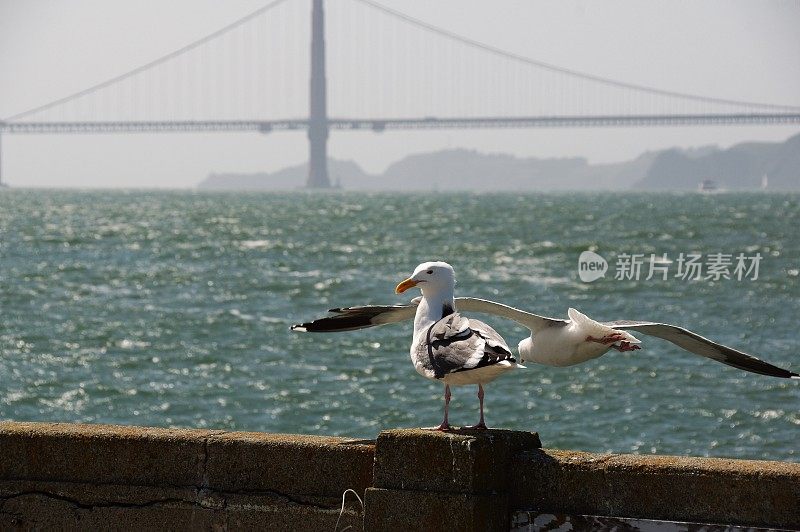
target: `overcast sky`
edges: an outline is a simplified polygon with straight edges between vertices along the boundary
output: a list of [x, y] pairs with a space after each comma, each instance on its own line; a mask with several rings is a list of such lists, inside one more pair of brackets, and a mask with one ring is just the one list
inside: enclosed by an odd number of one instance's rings
[[[697, 1], [578, 1], [378, 0], [383, 4], [438, 26], [512, 52], [571, 69], [647, 86], [724, 98], [800, 106], [800, 1], [784, 0], [754, 2], [741, 0]], [[267, 3], [263, 0], [185, 0], [124, 2], [111, 0], [0, 0], [0, 117], [5, 117], [82, 89], [147, 62], [211, 32]], [[18, 186], [49, 186], [190, 187], [213, 171], [269, 171], [304, 161], [308, 153], [304, 131], [263, 135], [253, 133], [68, 135], [2, 135], [2, 166], [4, 180]], [[539, 157], [585, 156], [595, 163], [626, 160], [644, 151], [674, 146], [729, 145], [748, 140], [780, 141], [800, 131], [797, 125], [773, 127], [749, 126], [669, 128], [469, 130], [462, 131], [332, 132], [330, 144], [331, 157], [353, 160], [375, 173], [407, 154], [456, 147]], [[327, 7], [332, 29], [337, 5], [353, 11], [352, 0], [328, 0]], [[308, 64], [305, 44], [288, 46], [285, 51], [302, 57], [297, 64]], [[386, 68], [412, 60], [406, 55], [388, 59]], [[303, 16], [311, 0], [289, 0], [299, 4]], [[360, 47], [355, 26], [348, 39]], [[403, 43], [402, 28], [396, 37]]]

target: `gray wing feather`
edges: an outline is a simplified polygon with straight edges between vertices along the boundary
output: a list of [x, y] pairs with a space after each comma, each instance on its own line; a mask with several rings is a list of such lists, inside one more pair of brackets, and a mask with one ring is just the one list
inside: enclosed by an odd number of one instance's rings
[[517, 322], [535, 333], [547, 328], [555, 326], [563, 326], [567, 324], [567, 320], [542, 316], [489, 300], [467, 297], [460, 297], [455, 300], [458, 309], [469, 312], [477, 312], [500, 316]]
[[417, 344], [416, 358], [419, 360], [426, 372], [435, 378], [441, 378], [450, 373], [474, 369], [506, 360], [514, 361], [512, 353], [500, 335], [489, 326], [477, 320], [470, 320], [457, 313], [453, 313], [436, 322], [427, 329], [425, 339]]
[[660, 323], [621, 320], [603, 323], [615, 329], [632, 330], [664, 339], [692, 353], [747, 371], [769, 376], [788, 378], [799, 378], [798, 374], [773, 365], [740, 351], [712, 341], [684, 328], [673, 325]]
[[511, 352], [509, 347], [501, 335], [494, 330], [491, 326], [481, 321], [471, 318], [469, 321], [470, 328], [485, 340], [487, 348], [500, 352]]
[[[436, 322], [427, 329], [424, 340], [417, 343], [417, 358], [421, 363], [426, 372], [437, 378], [442, 378], [447, 374], [467, 366], [485, 346], [485, 341], [469, 327], [469, 320], [461, 316], [456, 312]], [[477, 364], [477, 359], [472, 365]]]

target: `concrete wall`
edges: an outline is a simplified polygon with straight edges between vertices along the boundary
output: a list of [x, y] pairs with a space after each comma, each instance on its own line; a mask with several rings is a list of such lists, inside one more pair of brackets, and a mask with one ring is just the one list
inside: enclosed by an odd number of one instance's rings
[[651, 519], [791, 528], [800, 529], [800, 464], [776, 462], [661, 456], [594, 454], [566, 451], [540, 450], [522, 453], [514, 457], [511, 506], [518, 508], [537, 508], [563, 514], [637, 517]]
[[[372, 481], [374, 443], [339, 438], [200, 430], [177, 430], [115, 426], [0, 422], [0, 530], [18, 528], [23, 529], [234, 530], [238, 529], [305, 530], [332, 530], [337, 519], [343, 489], [351, 488], [362, 494]], [[361, 506], [350, 504], [340, 524], [361, 529]]]
[[603, 523], [611, 515], [614, 523], [641, 523], [648, 519], [794, 528], [800, 528], [800, 464], [654, 456], [602, 455], [541, 449], [537, 434], [499, 430], [446, 433], [416, 430], [382, 431], [376, 442], [338, 438], [199, 430], [178, 430], [111, 426], [0, 422], [0, 530], [13, 529], [334, 530], [343, 491], [349, 487], [365, 497], [365, 510], [350, 496], [338, 530], [352, 525], [351, 530], [506, 530], [534, 530], [557, 523]]

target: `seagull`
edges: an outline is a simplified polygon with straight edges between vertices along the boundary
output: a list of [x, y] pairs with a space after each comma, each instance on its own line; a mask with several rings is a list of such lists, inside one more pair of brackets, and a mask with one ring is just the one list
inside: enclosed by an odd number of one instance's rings
[[398, 295], [414, 287], [419, 287], [423, 295], [416, 300], [414, 305], [381, 307], [377, 310], [365, 306], [363, 311], [352, 311], [348, 309], [334, 309], [339, 315], [332, 321], [295, 325], [291, 330], [300, 331], [339, 331], [356, 329], [414, 318], [414, 329], [410, 354], [415, 370], [424, 377], [444, 383], [444, 419], [434, 430], [446, 431], [451, 429], [448, 418], [449, 404], [451, 397], [450, 386], [472, 385], [477, 383], [480, 409], [480, 420], [476, 425], [463, 428], [472, 429], [486, 429], [484, 414], [484, 385], [511, 370], [525, 367], [519, 365], [504, 339], [488, 325], [478, 320], [466, 318], [457, 312], [454, 298], [455, 276], [453, 268], [445, 262], [427, 262], [419, 265], [410, 277], [397, 285], [395, 290]]
[[[753, 373], [782, 378], [800, 379], [798, 374], [771, 364], [746, 353], [713, 341], [685, 328], [672, 324], [643, 321], [618, 320], [600, 323], [571, 308], [568, 311], [568, 319], [546, 317], [489, 300], [465, 297], [454, 299], [460, 310], [494, 315], [513, 320], [531, 331], [531, 335], [519, 342], [520, 363], [531, 361], [544, 365], [561, 367], [579, 364], [598, 357], [613, 349], [620, 351], [632, 351], [640, 348], [640, 342], [629, 331], [656, 337], [666, 340], [689, 352]], [[332, 316], [293, 326], [295, 331], [326, 332], [352, 330], [405, 321], [413, 318], [420, 303], [418, 298], [405, 305], [371, 305], [331, 309]]]
[[417, 372], [424, 377], [444, 382], [444, 418], [437, 430], [446, 431], [451, 428], [448, 421], [448, 409], [451, 396], [450, 386], [477, 384], [480, 409], [479, 423], [467, 429], [486, 429], [484, 414], [484, 391], [483, 386], [509, 370], [520, 368], [504, 339], [493, 329], [481, 321], [468, 319], [457, 312], [454, 298], [455, 276], [453, 268], [445, 262], [426, 262], [418, 265], [410, 277], [397, 285], [395, 292], [399, 294], [418, 286], [422, 293], [414, 314], [414, 330], [410, 353], [411, 359]]

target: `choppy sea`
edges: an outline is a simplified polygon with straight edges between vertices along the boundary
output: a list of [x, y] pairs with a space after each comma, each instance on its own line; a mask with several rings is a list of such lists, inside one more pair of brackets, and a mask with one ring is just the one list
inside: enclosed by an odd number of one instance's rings
[[[457, 269], [457, 294], [488, 298], [547, 315], [564, 316], [570, 305], [599, 320], [642, 319], [678, 324], [792, 370], [800, 372], [800, 194], [452, 194], [284, 193], [118, 192], [114, 191], [0, 190], [0, 419], [131, 424], [375, 437], [382, 428], [436, 425], [441, 419], [442, 385], [418, 377], [409, 362], [410, 323], [346, 333], [319, 335], [290, 333], [290, 324], [325, 315], [328, 307], [406, 301], [392, 290], [420, 261], [445, 259]], [[504, 376], [487, 387], [487, 422], [494, 427], [538, 431], [546, 447], [598, 451], [699, 455], [798, 461], [800, 457], [800, 383], [750, 374], [685, 352], [662, 340], [641, 336], [643, 351], [610, 354], [581, 366], [562, 368], [536, 366]], [[455, 388], [451, 421], [467, 425], [478, 421], [474, 388]], [[589, 284], [579, 278], [578, 257], [588, 249], [607, 260], [606, 275]], [[526, 332], [512, 323], [486, 318], [514, 347]], [[691, 256], [700, 269], [686, 274], [686, 260]]]

